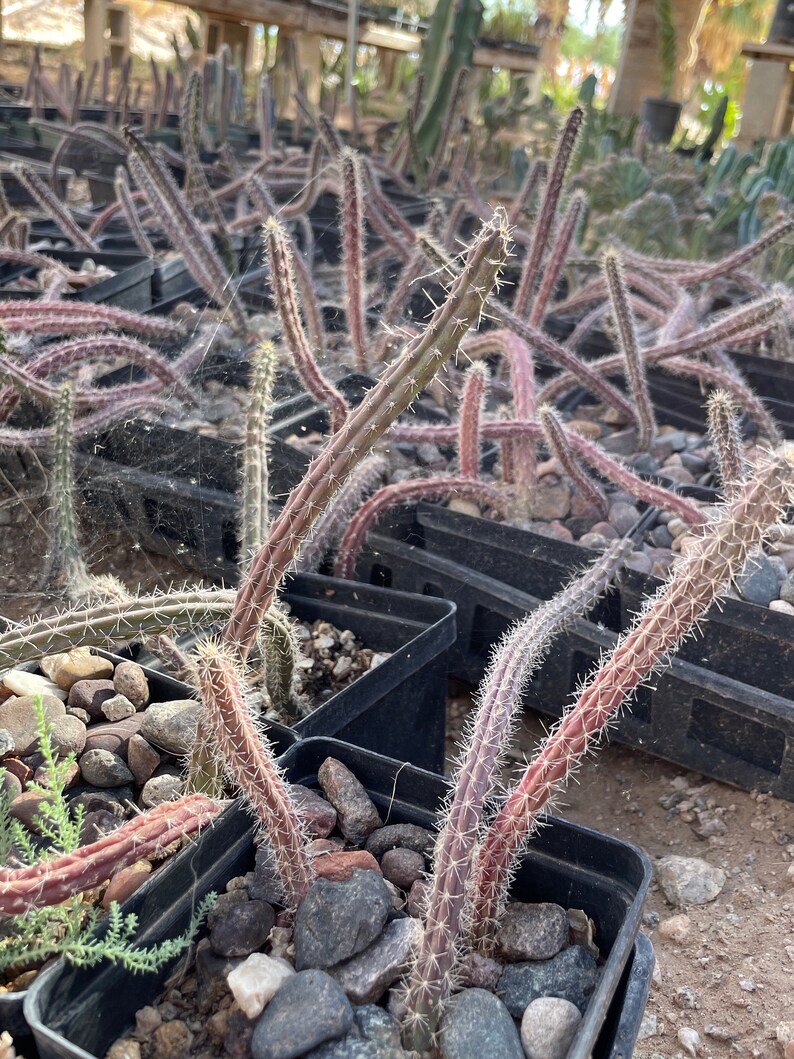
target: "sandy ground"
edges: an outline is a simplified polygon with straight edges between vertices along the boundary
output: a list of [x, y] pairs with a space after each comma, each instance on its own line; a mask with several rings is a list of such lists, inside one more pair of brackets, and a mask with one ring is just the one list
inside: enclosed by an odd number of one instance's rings
[[[779, 1024], [789, 1022], [794, 1030], [794, 870], [786, 877], [794, 861], [794, 806], [762, 794], [744, 792], [703, 778], [642, 753], [611, 744], [589, 759], [555, 808], [565, 816], [636, 843], [646, 851], [653, 862], [669, 853], [702, 858], [726, 871], [727, 881], [721, 894], [709, 905], [684, 909], [672, 908], [654, 883], [648, 900], [643, 928], [653, 940], [657, 955], [657, 971], [635, 1059], [663, 1059], [692, 1056], [720, 1059], [731, 1056], [784, 1058], [784, 1047], [775, 1039]], [[52, 597], [35, 594], [35, 585], [45, 565], [47, 515], [42, 483], [29, 482], [16, 493], [0, 480], [0, 613], [17, 620], [52, 602]], [[112, 572], [146, 588], [185, 580], [191, 573], [160, 556], [148, 555], [120, 536], [104, 534], [85, 527], [86, 550], [95, 571]], [[543, 731], [539, 718], [528, 715], [518, 733], [513, 767], [531, 753]], [[456, 686], [449, 701], [450, 746], [472, 701], [468, 690]], [[725, 833], [700, 836], [705, 820], [723, 820]], [[693, 1030], [700, 1036], [696, 1052], [678, 1038], [680, 1030]]]

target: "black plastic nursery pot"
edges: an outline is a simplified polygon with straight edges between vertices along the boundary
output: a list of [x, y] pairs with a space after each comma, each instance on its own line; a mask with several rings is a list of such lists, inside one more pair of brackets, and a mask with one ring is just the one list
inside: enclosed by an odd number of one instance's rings
[[[714, 670], [695, 640], [687, 653], [673, 659], [650, 686], [639, 687], [631, 703], [610, 729], [609, 738], [746, 790], [761, 790], [794, 802], [794, 703], [782, 694]], [[444, 597], [456, 603], [458, 637], [449, 655], [449, 673], [475, 686], [481, 680], [493, 647], [507, 628], [540, 605], [540, 599], [407, 542], [371, 533], [356, 567], [357, 578], [406, 591]], [[559, 718], [584, 678], [593, 671], [603, 653], [615, 647], [617, 632], [578, 618], [552, 644], [543, 663], [528, 682], [523, 700], [526, 707]], [[770, 662], [766, 685], [774, 685], [776, 674], [785, 672], [785, 663]], [[770, 620], [788, 617], [768, 611]], [[737, 655], [737, 633], [731, 642]]]
[[669, 144], [677, 126], [681, 113], [683, 103], [664, 98], [646, 97], [643, 101], [640, 117], [640, 121], [648, 127], [650, 139], [655, 143]]
[[[23, 1008], [29, 990], [14, 993], [0, 992], [0, 1028], [9, 1032], [14, 1040], [18, 1054], [33, 1059], [33, 1041]], [[185, 684], [163, 673], [144, 666], [153, 702], [190, 698], [194, 695], [193, 690]], [[278, 754], [283, 754], [297, 739], [295, 732], [284, 726], [271, 721], [264, 721], [264, 731]], [[131, 903], [137, 899], [137, 893], [121, 906], [125, 914], [132, 910]], [[100, 650], [99, 653], [116, 661], [122, 661], [124, 657]], [[170, 869], [170, 863], [153, 874], [152, 883], [158, 877], [160, 872]], [[147, 882], [142, 889], [151, 888], [151, 882]], [[24, 668], [36, 669], [36, 665], [29, 665]]]
[[[147, 312], [152, 306], [152, 280], [154, 269], [151, 259], [144, 258], [138, 253], [118, 253], [103, 251], [96, 253], [73, 250], [48, 250], [47, 255], [78, 271], [85, 260], [90, 257], [97, 265], [104, 265], [114, 270], [116, 274], [75, 292], [65, 294], [68, 300], [110, 305], [130, 311]], [[0, 289], [0, 297], [15, 299], [33, 300], [39, 297], [39, 292], [30, 290]], [[32, 275], [36, 270], [32, 268], [0, 268], [0, 282], [7, 283], [23, 274]]]
[[[628, 843], [551, 816], [533, 838], [512, 886], [512, 897], [525, 901], [553, 901], [566, 907], [583, 908], [596, 924], [596, 937], [604, 959], [600, 978], [567, 1059], [627, 1059], [641, 1018], [650, 963], [647, 939], [635, 943], [652, 870], [646, 856]], [[24, 1007], [42, 1059], [101, 1059], [113, 1042], [133, 1025], [136, 1011], [155, 1000], [174, 967], [153, 975], [135, 978], [110, 965], [84, 972], [60, 961], [39, 976]], [[144, 888], [131, 898], [128, 908], [139, 916], [139, 942], [149, 945], [184, 930], [196, 903], [210, 890], [220, 891], [231, 878], [250, 869], [254, 834], [249, 814], [237, 802], [161, 873], [158, 886]], [[317, 787], [317, 770], [328, 755], [339, 759], [354, 772], [389, 822], [408, 822], [431, 828], [447, 789], [443, 778], [399, 762], [366, 752], [336, 740], [310, 739], [295, 745], [280, 761], [290, 781]]]

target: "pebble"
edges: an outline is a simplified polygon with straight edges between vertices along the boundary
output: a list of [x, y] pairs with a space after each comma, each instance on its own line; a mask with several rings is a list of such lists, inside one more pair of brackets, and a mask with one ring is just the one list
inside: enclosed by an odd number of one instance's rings
[[608, 522], [601, 521], [594, 524], [591, 529], [590, 532], [601, 536], [610, 541], [618, 539], [621, 535], [613, 525]]
[[603, 551], [608, 547], [609, 543], [606, 537], [598, 533], [588, 532], [581, 536], [578, 543], [583, 547], [598, 551]]
[[185, 699], [153, 704], [145, 710], [140, 730], [141, 736], [154, 746], [176, 756], [186, 756], [190, 751], [194, 741], [202, 705], [195, 700]]
[[107, 1053], [106, 1059], [141, 1059], [141, 1045], [138, 1041], [130, 1039], [124, 1039], [115, 1042], [110, 1048]]
[[326, 1041], [340, 1038], [350, 1030], [354, 1023], [353, 1010], [340, 986], [327, 974], [319, 969], [301, 971], [289, 977], [282, 985], [258, 1019], [251, 1042], [252, 1059], [295, 1059]]
[[87, 733], [85, 750], [102, 749], [116, 753], [126, 761], [128, 753], [128, 746], [130, 738], [140, 730], [143, 719], [143, 714], [138, 713], [116, 722], [103, 722], [91, 725]]
[[425, 860], [422, 854], [406, 849], [397, 848], [386, 852], [381, 859], [381, 869], [385, 879], [404, 890], [409, 890], [415, 881], [424, 875], [425, 867]]
[[115, 722], [130, 716], [136, 713], [136, 708], [125, 696], [118, 694], [105, 700], [102, 705], [102, 713], [108, 721]]
[[673, 541], [673, 537], [667, 526], [661, 525], [651, 531], [649, 535], [651, 540], [656, 547], [669, 549]]
[[583, 1014], [599, 978], [600, 973], [595, 959], [582, 946], [572, 946], [563, 950], [550, 960], [513, 963], [506, 966], [500, 979], [497, 991], [510, 1012], [515, 1018], [520, 1018], [529, 1004], [540, 997], [551, 996], [569, 1000]]
[[38, 833], [39, 829], [34, 820], [39, 814], [42, 805], [46, 800], [46, 796], [34, 791], [26, 791], [13, 798], [9, 807], [9, 815], [20, 822], [27, 828]]
[[519, 1035], [512, 1018], [503, 1003], [494, 994], [482, 989], [466, 989], [454, 996], [445, 1008], [441, 1021], [439, 1037], [439, 1051], [442, 1059], [469, 1059], [486, 1056], [490, 1059], [524, 1059]]
[[95, 654], [87, 647], [78, 647], [67, 652], [44, 657], [40, 660], [39, 665], [43, 672], [64, 691], [68, 692], [74, 684], [81, 680], [98, 679], [105, 679], [112, 676], [114, 667], [112, 661]]
[[265, 900], [271, 903], [278, 904], [283, 903], [283, 891], [274, 866], [272, 853], [267, 844], [263, 844], [257, 849], [253, 875], [250, 879], [248, 886], [249, 897], [253, 900]]
[[493, 992], [497, 992], [497, 984], [504, 970], [504, 964], [474, 952], [469, 952], [460, 959], [456, 972], [459, 984], [464, 987], [482, 988]]
[[177, 770], [165, 769], [158, 774], [153, 775], [144, 785], [140, 795], [140, 805], [145, 808], [151, 808], [157, 805], [174, 800], [182, 794], [184, 783], [184, 779]]
[[150, 693], [147, 679], [144, 671], [141, 666], [131, 661], [123, 661], [118, 664], [113, 675], [113, 683], [117, 692], [123, 695], [134, 704], [136, 710], [140, 710], [148, 705]]
[[452, 497], [448, 504], [449, 510], [467, 515], [471, 517], [480, 518], [482, 513], [480, 507], [473, 501], [459, 497]]
[[336, 881], [341, 881], [349, 879], [355, 869], [377, 872], [380, 876], [382, 870], [373, 856], [364, 850], [340, 850], [334, 846], [332, 850], [320, 850], [314, 858], [313, 863], [316, 877]]
[[521, 902], [511, 902], [507, 906], [496, 933], [495, 939], [497, 951], [508, 960], [514, 961], [533, 960], [547, 960], [554, 956], [568, 943], [568, 915], [566, 910], [554, 903], [529, 904]]
[[379, 860], [388, 849], [403, 848], [428, 856], [432, 855], [436, 839], [432, 832], [420, 826], [407, 823], [387, 825], [380, 828], [369, 836], [365, 845], [366, 850]]
[[[62, 782], [65, 790], [71, 789], [79, 782], [81, 775], [79, 766], [76, 761], [72, 761], [66, 768], [64, 762], [61, 763], [62, 773]], [[37, 783], [46, 788], [50, 788], [50, 769], [46, 764], [42, 764], [36, 770], [33, 777], [33, 782]]]
[[70, 708], [81, 709], [86, 711], [92, 719], [97, 720], [102, 718], [102, 704], [108, 699], [114, 697], [117, 693], [111, 680], [103, 679], [92, 679], [90, 680], [81, 680], [73, 684], [68, 694], [68, 704]]
[[636, 429], [632, 427], [615, 432], [603, 438], [600, 443], [603, 448], [611, 453], [620, 455], [629, 456], [636, 452], [638, 442]]
[[777, 599], [778, 600], [773, 599], [769, 604], [769, 609], [773, 611], [785, 614], [790, 616], [794, 615], [794, 605], [783, 600]]
[[696, 1030], [688, 1027], [683, 1027], [678, 1030], [677, 1039], [683, 1050], [686, 1055], [696, 1059], [701, 1041], [700, 1036]]
[[23, 697], [43, 695], [57, 698], [63, 702], [66, 698], [66, 693], [52, 681], [41, 675], [19, 669], [12, 669], [5, 673], [2, 679], [4, 686], [16, 695]]
[[363, 951], [380, 935], [392, 909], [391, 895], [381, 875], [372, 871], [366, 871], [356, 868], [349, 880], [341, 882], [319, 879], [311, 887], [299, 907], [295, 917], [294, 937], [296, 969], [301, 970], [310, 967], [331, 967]]
[[775, 571], [770, 565], [767, 558], [762, 553], [749, 558], [744, 568], [735, 579], [735, 586], [742, 598], [748, 602], [763, 606], [767, 606], [773, 599], [777, 598], [779, 593], [777, 577]]
[[699, 858], [690, 858], [672, 855], [661, 858], [656, 867], [656, 879], [664, 895], [672, 905], [702, 905], [714, 900], [723, 889], [726, 879], [724, 871]]
[[622, 502], [616, 502], [611, 505], [608, 512], [608, 521], [615, 529], [620, 536], [626, 536], [634, 527], [639, 518], [639, 513], [637, 509], [634, 505]]
[[[9, 733], [14, 743], [15, 753], [21, 756], [28, 755], [36, 750], [38, 743], [34, 692], [33, 694], [10, 698], [0, 704], [0, 727]], [[65, 708], [62, 700], [46, 693], [42, 698], [43, 711], [47, 720], [54, 723], [60, 718], [65, 716]]]
[[646, 1040], [656, 1035], [658, 1030], [658, 1021], [656, 1015], [645, 1014], [642, 1019], [637, 1036], [638, 1041]]
[[521, 1039], [526, 1059], [565, 1059], [582, 1018], [577, 1006], [562, 998], [542, 997], [530, 1003], [523, 1015], [521, 1023]]
[[160, 756], [143, 737], [136, 733], [129, 737], [127, 748], [127, 763], [138, 785], [143, 786], [151, 777], [159, 765], [161, 760]]
[[275, 912], [272, 906], [264, 901], [252, 901], [248, 900], [238, 904], [228, 909], [213, 925], [210, 932], [210, 942], [216, 954], [223, 957], [239, 957], [248, 956], [263, 947], [275, 922]]
[[409, 917], [390, 921], [379, 937], [363, 951], [333, 968], [330, 973], [341, 986], [348, 997], [355, 1004], [376, 1003], [385, 992], [402, 974], [405, 969], [413, 947], [421, 937], [422, 929], [418, 921]]
[[79, 718], [66, 714], [55, 719], [52, 730], [51, 737], [53, 746], [59, 756], [64, 756], [70, 753], [78, 755], [83, 752], [87, 739], [87, 732], [86, 725]]
[[308, 1053], [305, 1059], [409, 1059], [409, 1054], [402, 1049], [399, 1024], [389, 1013], [375, 1005], [367, 1004], [354, 1009], [354, 1025], [348, 1034], [340, 1040], [324, 1044]]
[[540, 479], [531, 498], [531, 518], [550, 522], [557, 519], [563, 519], [569, 514], [571, 505], [571, 487], [567, 482], [557, 480], [548, 475]]
[[143, 883], [147, 881], [151, 873], [152, 867], [148, 861], [139, 861], [116, 872], [109, 881], [102, 900], [103, 908], [108, 909], [113, 902], [121, 903], [134, 893]]
[[134, 781], [134, 777], [121, 757], [109, 751], [98, 749], [84, 752], [79, 760], [80, 769], [83, 779], [94, 786], [102, 788], [118, 787]]
[[14, 737], [8, 729], [4, 728], [0, 728], [0, 759], [1, 759], [14, 753], [15, 749], [15, 742]]
[[651, 574], [652, 562], [649, 556], [643, 552], [631, 552], [624, 563], [627, 568], [643, 574]]
[[666, 940], [672, 941], [677, 944], [681, 944], [687, 940], [691, 931], [691, 920], [686, 914], [680, 914], [668, 918], [661, 921], [657, 928], [657, 932], [658, 936]]
[[263, 1010], [286, 980], [295, 974], [295, 970], [285, 959], [272, 957], [263, 953], [255, 952], [250, 955], [230, 972], [227, 979], [231, 991], [237, 1003], [248, 1018], [253, 1019], [260, 1015]]
[[8, 798], [12, 800], [22, 793], [22, 782], [12, 773], [4, 768], [0, 772], [0, 793]]
[[794, 605], [794, 569], [787, 575], [780, 588], [779, 593], [780, 600], [790, 605]]
[[178, 1018], [163, 1023], [157, 1028], [152, 1036], [151, 1043], [155, 1054], [160, 1059], [185, 1059], [189, 1055], [193, 1042], [193, 1034], [186, 1023]]
[[293, 800], [310, 838], [324, 838], [332, 832], [337, 822], [337, 812], [329, 802], [315, 791], [302, 785], [294, 784], [290, 788]]
[[228, 994], [227, 980], [229, 975], [242, 961], [238, 959], [226, 959], [215, 954], [207, 938], [202, 938], [196, 947], [195, 964], [195, 971], [197, 986], [197, 1005], [200, 1013], [217, 1010], [219, 1004]]
[[383, 825], [377, 810], [363, 786], [350, 771], [340, 762], [330, 757], [323, 762], [318, 771], [318, 780], [328, 800], [337, 811], [339, 829], [348, 841], [355, 845], [362, 844], [370, 834]]

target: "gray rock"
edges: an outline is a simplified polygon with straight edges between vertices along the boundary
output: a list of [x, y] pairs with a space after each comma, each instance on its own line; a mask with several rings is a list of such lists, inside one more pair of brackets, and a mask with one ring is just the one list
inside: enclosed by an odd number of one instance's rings
[[184, 779], [177, 770], [169, 769], [163, 769], [155, 774], [144, 784], [140, 797], [141, 805], [145, 808], [151, 808], [157, 805], [174, 800], [182, 794], [184, 786]]
[[435, 842], [435, 835], [430, 831], [417, 825], [405, 823], [388, 825], [380, 828], [369, 835], [364, 848], [379, 860], [387, 850], [395, 848], [404, 848], [429, 856], [433, 853]]
[[785, 602], [794, 605], [794, 569], [788, 573], [779, 590], [779, 598]]
[[121, 786], [132, 782], [134, 777], [121, 757], [107, 750], [91, 750], [83, 753], [79, 760], [80, 770], [84, 781], [97, 787], [104, 788], [112, 788]]
[[671, 548], [673, 537], [666, 525], [660, 525], [651, 531], [650, 537], [654, 545], [659, 548]]
[[410, 1054], [404, 1051], [401, 1045], [399, 1024], [390, 1014], [376, 1005], [366, 1004], [354, 1009], [354, 1026], [341, 1040], [324, 1044], [308, 1053], [305, 1059], [407, 1059]]
[[672, 452], [683, 452], [687, 447], [687, 434], [683, 431], [676, 430], [661, 435], [662, 440], [671, 448]]
[[117, 693], [111, 680], [103, 679], [78, 680], [70, 689], [67, 702], [70, 708], [76, 708], [86, 710], [93, 720], [102, 718], [102, 704], [108, 699], [114, 697]]
[[134, 704], [136, 710], [143, 709], [149, 702], [149, 690], [148, 681], [142, 668], [133, 661], [123, 661], [118, 664], [113, 675], [113, 683], [117, 692], [123, 695]]
[[457, 969], [458, 981], [461, 987], [481, 988], [493, 992], [497, 992], [497, 984], [504, 970], [504, 964], [474, 952], [468, 952], [460, 960]]
[[652, 567], [652, 562], [649, 556], [645, 552], [636, 551], [629, 554], [625, 562], [627, 568], [643, 574], [650, 574]]
[[296, 969], [300, 971], [310, 967], [331, 967], [363, 951], [380, 935], [392, 908], [391, 895], [381, 875], [376, 872], [354, 868], [350, 879], [338, 882], [322, 879], [316, 880], [299, 906], [295, 919], [294, 937]]
[[275, 911], [269, 903], [262, 901], [244, 901], [225, 911], [214, 923], [210, 932], [210, 942], [215, 953], [223, 957], [240, 957], [247, 956], [263, 947], [275, 922]]
[[122, 820], [118, 815], [103, 809], [88, 812], [84, 815], [80, 835], [79, 845], [83, 846], [90, 844], [111, 833], [120, 826]]
[[101, 789], [97, 787], [79, 786], [67, 794], [72, 811], [82, 805], [86, 814], [98, 811], [107, 811], [121, 820], [125, 819], [129, 811], [128, 806], [123, 803], [133, 800], [133, 790], [131, 786], [127, 786], [110, 789]]
[[639, 517], [639, 513], [637, 509], [634, 505], [622, 502], [618, 502], [611, 505], [608, 512], [608, 518], [609, 522], [617, 531], [620, 536], [625, 536], [635, 525]]
[[140, 730], [143, 719], [143, 714], [137, 713], [118, 722], [107, 722], [91, 725], [87, 733], [85, 750], [104, 749], [117, 754], [126, 761], [129, 739]]
[[411, 850], [399, 848], [385, 851], [381, 861], [381, 868], [384, 877], [395, 885], [408, 891], [415, 881], [423, 876], [425, 868], [425, 860], [424, 856]]
[[497, 930], [495, 939], [497, 952], [510, 961], [535, 960], [547, 960], [554, 956], [568, 943], [568, 915], [566, 910], [553, 903], [530, 904], [521, 902], [510, 902], [507, 907]]
[[692, 474], [696, 476], [701, 475], [708, 470], [708, 462], [704, 459], [691, 453], [681, 453], [681, 460], [682, 466]]
[[249, 895], [252, 900], [262, 900], [275, 904], [281, 904], [283, 900], [283, 891], [273, 861], [272, 853], [269, 847], [264, 843], [257, 848], [254, 871], [248, 887]]
[[750, 557], [741, 573], [736, 576], [735, 586], [742, 598], [749, 602], [766, 607], [771, 600], [777, 598], [779, 593], [778, 582], [775, 571], [770, 565], [766, 557], [762, 553]]
[[329, 802], [315, 791], [298, 784], [293, 784], [290, 788], [293, 799], [306, 828], [307, 833], [310, 838], [324, 838], [328, 836], [337, 824], [337, 812]]
[[788, 577], [788, 571], [786, 565], [780, 557], [776, 555], [766, 555], [767, 561], [776, 574], [778, 581], [782, 583]]
[[[22, 756], [35, 752], [37, 745], [37, 723], [35, 709], [35, 696], [26, 695], [8, 698], [0, 704], [0, 726], [10, 734], [17, 755]], [[65, 707], [63, 702], [54, 696], [44, 694], [42, 698], [44, 714], [48, 720], [54, 723], [59, 718], [65, 716]]]
[[598, 551], [603, 551], [608, 547], [609, 543], [606, 537], [598, 533], [588, 532], [580, 537], [578, 543], [583, 547]]
[[8, 729], [4, 728], [0, 728], [0, 759], [14, 753], [15, 747], [15, 742], [14, 737]]
[[136, 713], [136, 709], [132, 702], [122, 694], [117, 694], [103, 701], [101, 709], [102, 713], [107, 720], [113, 722], [119, 721]]
[[194, 700], [175, 700], [150, 705], [143, 714], [143, 719], [140, 729], [141, 736], [154, 746], [176, 756], [184, 756], [189, 753], [194, 741], [202, 705]]
[[673, 906], [700, 905], [713, 901], [723, 889], [726, 879], [724, 871], [699, 858], [691, 858], [672, 855], [662, 858], [656, 865], [656, 879], [665, 897]]
[[406, 967], [413, 947], [419, 940], [422, 930], [418, 920], [409, 918], [391, 920], [376, 940], [364, 950], [343, 963], [337, 965], [330, 972], [352, 1002], [356, 1004], [375, 1003], [400, 976]]
[[659, 460], [649, 453], [640, 453], [632, 461], [634, 471], [639, 475], [652, 474], [657, 473], [659, 466]]
[[354, 1023], [353, 1010], [340, 986], [325, 972], [313, 969], [299, 972], [285, 982], [267, 1006], [257, 1022], [251, 1042], [252, 1059], [295, 1059], [326, 1041], [338, 1039], [346, 1034]]
[[576, 1006], [564, 999], [548, 997], [535, 1000], [527, 1008], [522, 1019], [521, 1028], [521, 1042], [527, 1059], [566, 1059], [571, 1045], [582, 1017]]
[[216, 1010], [220, 1001], [229, 994], [227, 979], [230, 972], [241, 964], [243, 960], [235, 958], [231, 959], [217, 956], [213, 951], [209, 939], [203, 938], [196, 947], [195, 970], [197, 985], [197, 1004], [199, 1012], [204, 1013]]
[[583, 1015], [600, 975], [595, 958], [582, 947], [574, 945], [564, 949], [550, 960], [514, 963], [506, 965], [498, 984], [497, 991], [511, 1014], [520, 1019], [528, 1005], [539, 997], [548, 996], [563, 998], [574, 1004]]
[[383, 825], [377, 810], [363, 786], [350, 771], [340, 762], [330, 757], [323, 762], [318, 771], [318, 780], [328, 800], [336, 810], [338, 815], [338, 825], [343, 835], [353, 844], [361, 844], [374, 831]]
[[72, 753], [78, 755], [82, 753], [85, 747], [87, 739], [87, 732], [86, 725], [78, 717], [68, 714], [57, 717], [53, 723], [51, 737], [53, 746], [60, 757]]
[[627, 456], [631, 455], [636, 452], [638, 446], [637, 431], [632, 427], [621, 430], [601, 439], [600, 443], [602, 447], [610, 453]]
[[483, 989], [466, 989], [452, 998], [446, 1008], [442, 1018], [439, 1037], [439, 1051], [443, 1059], [469, 1059], [486, 1056], [490, 1059], [524, 1059], [518, 1032], [511, 1016], [497, 996]]

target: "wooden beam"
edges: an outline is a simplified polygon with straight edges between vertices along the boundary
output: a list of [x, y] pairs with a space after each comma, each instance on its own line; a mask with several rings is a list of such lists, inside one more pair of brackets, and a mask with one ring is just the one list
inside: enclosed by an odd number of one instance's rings
[[789, 63], [794, 62], [794, 44], [778, 43], [753, 43], [749, 42], [742, 45], [741, 54], [746, 58]]

